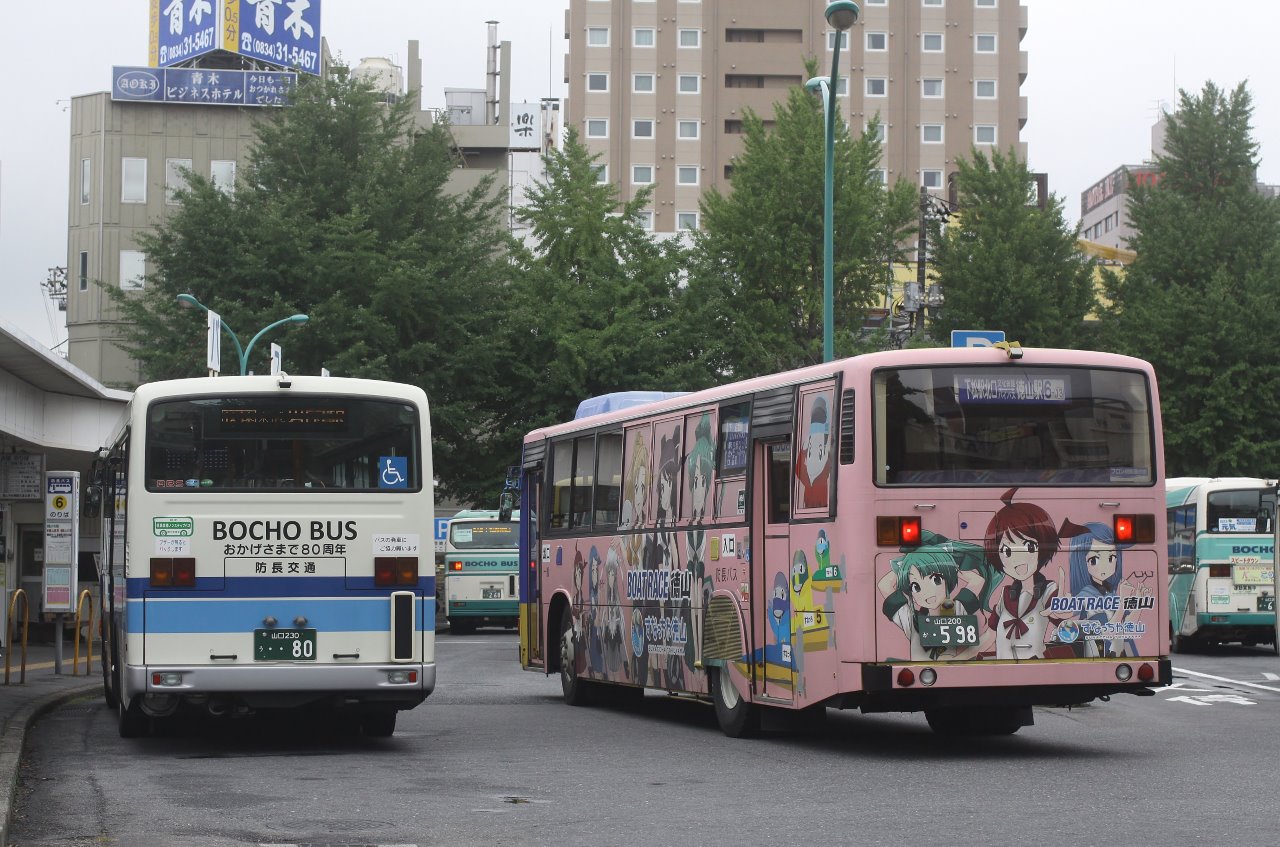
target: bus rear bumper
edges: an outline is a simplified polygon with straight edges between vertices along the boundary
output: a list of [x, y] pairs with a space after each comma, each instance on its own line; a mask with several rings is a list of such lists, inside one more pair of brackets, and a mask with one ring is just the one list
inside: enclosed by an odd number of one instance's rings
[[175, 665], [130, 666], [125, 669], [128, 691], [152, 695], [168, 695], [187, 700], [209, 695], [235, 698], [247, 702], [302, 702], [331, 699], [336, 703], [379, 703], [412, 709], [435, 689], [436, 665], [432, 663], [387, 663], [383, 664], [319, 665], [277, 664], [210, 666]]

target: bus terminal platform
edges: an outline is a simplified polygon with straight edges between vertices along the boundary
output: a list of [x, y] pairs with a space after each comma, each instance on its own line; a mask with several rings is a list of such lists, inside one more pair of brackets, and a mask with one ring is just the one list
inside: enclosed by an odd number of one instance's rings
[[9, 664], [8, 685], [0, 675], [0, 814], [0, 845], [9, 845], [10, 819], [17, 793], [20, 766], [24, 748], [26, 731], [40, 714], [76, 698], [102, 694], [98, 651], [100, 643], [94, 642], [93, 661], [88, 663], [84, 644], [80, 644], [79, 675], [74, 674], [73, 647], [69, 639], [63, 639], [61, 674], [56, 671], [56, 649], [53, 643], [27, 643], [25, 681], [22, 681], [22, 646], [11, 652], [6, 644], [0, 666], [7, 660]]

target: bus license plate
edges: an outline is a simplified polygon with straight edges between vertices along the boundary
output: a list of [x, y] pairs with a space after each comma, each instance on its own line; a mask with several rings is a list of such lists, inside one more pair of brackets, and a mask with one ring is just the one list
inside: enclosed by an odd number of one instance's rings
[[258, 661], [314, 661], [316, 657], [316, 629], [254, 629], [254, 658]]
[[502, 587], [484, 587], [482, 590], [482, 599], [502, 599]]
[[922, 647], [963, 647], [977, 644], [979, 639], [977, 620], [976, 615], [958, 615], [954, 616], [918, 616]]
[[1272, 595], [1262, 595], [1257, 598], [1257, 610], [1261, 612], [1264, 611], [1271, 612], [1275, 611], [1275, 597]]

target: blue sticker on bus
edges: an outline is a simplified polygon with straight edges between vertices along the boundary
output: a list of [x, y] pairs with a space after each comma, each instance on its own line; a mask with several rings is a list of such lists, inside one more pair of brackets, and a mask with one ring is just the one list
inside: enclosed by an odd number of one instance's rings
[[381, 456], [378, 461], [380, 474], [379, 479], [379, 488], [403, 489], [408, 487], [408, 457], [396, 456]]

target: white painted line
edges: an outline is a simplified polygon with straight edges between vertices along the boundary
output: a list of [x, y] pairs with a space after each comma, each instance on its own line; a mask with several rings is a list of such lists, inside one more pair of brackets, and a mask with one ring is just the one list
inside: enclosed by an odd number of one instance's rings
[[1249, 687], [1272, 692], [1280, 693], [1280, 688], [1241, 681], [1189, 670], [1181, 668], [1173, 667], [1175, 672], [1231, 684]]
[[1263, 672], [1263, 677], [1268, 680], [1273, 681], [1280, 681], [1280, 674], [1276, 674], [1271, 672]]

